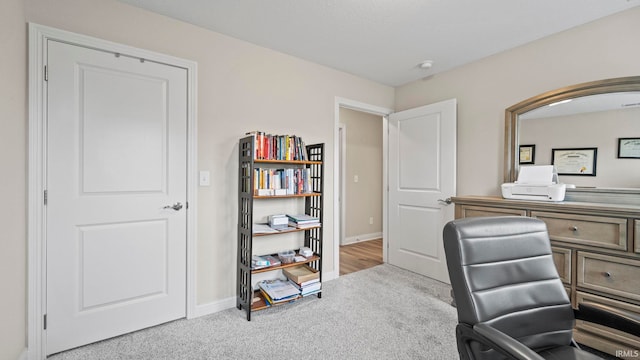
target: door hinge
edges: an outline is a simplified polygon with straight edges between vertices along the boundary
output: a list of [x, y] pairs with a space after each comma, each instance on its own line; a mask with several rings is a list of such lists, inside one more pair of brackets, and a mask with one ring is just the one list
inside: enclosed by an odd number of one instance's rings
[[43, 319], [43, 325], [45, 331], [47, 328], [47, 314], [44, 314]]
[[44, 81], [48, 81], [48, 68], [46, 64], [44, 67]]
[[48, 201], [48, 190], [44, 190], [43, 199], [44, 197], [44, 205], [47, 205]]

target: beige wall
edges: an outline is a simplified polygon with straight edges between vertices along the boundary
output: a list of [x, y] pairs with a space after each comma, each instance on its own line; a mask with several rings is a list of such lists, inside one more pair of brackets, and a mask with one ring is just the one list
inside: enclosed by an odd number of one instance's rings
[[550, 90], [573, 84], [608, 78], [636, 75], [640, 75], [640, 48], [632, 45], [635, 41], [635, 36], [640, 30], [640, 8], [636, 8], [531, 43], [509, 51], [495, 55], [439, 75], [402, 86], [396, 89], [396, 110], [402, 110], [451, 98], [458, 98], [458, 134], [457, 195], [498, 195], [503, 178], [504, 110], [520, 101]]
[[[372, 235], [381, 234], [382, 230], [382, 139], [382, 117], [362, 112], [341, 108], [339, 113], [341, 123], [346, 127], [346, 143], [345, 180], [346, 196], [345, 233], [346, 243], [362, 240], [370, 240]], [[354, 176], [358, 176], [358, 182], [354, 182]], [[368, 221], [373, 217], [373, 225]]]
[[0, 154], [0, 203], [0, 274], [0, 359], [16, 359], [25, 347], [26, 327], [26, 160], [26, 93], [27, 89], [26, 70], [27, 39], [22, 0], [2, 0], [0, 4], [0, 77]]
[[333, 272], [333, 160], [334, 102], [336, 96], [387, 108], [393, 107], [395, 89], [164, 17], [112, 0], [4, 0], [0, 9], [2, 72], [2, 124], [0, 130], [3, 149], [1, 154], [3, 174], [2, 180], [3, 222], [0, 281], [0, 320], [0, 359], [13, 359], [25, 348], [25, 308], [26, 248], [25, 212], [26, 124], [26, 22], [32, 22], [196, 61], [198, 65], [198, 115], [199, 169], [212, 171], [212, 186], [199, 188], [198, 196], [197, 285], [197, 300], [200, 305], [235, 297], [235, 274], [237, 179], [237, 141], [246, 131], [261, 130], [277, 133], [294, 133], [303, 137], [307, 143], [325, 142], [326, 146], [325, 207], [325, 269]]

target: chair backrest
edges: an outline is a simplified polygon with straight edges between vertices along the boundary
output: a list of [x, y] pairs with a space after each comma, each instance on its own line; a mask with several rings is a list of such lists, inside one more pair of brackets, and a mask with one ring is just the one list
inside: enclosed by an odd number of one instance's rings
[[[570, 302], [554, 265], [546, 224], [538, 219], [515, 216], [502, 217], [481, 217], [460, 219], [449, 222], [443, 230], [444, 244], [449, 274], [456, 302], [459, 322], [472, 326], [480, 322], [484, 322], [518, 340], [530, 348], [537, 350], [571, 343], [574, 317]], [[472, 344], [473, 351], [480, 358], [495, 358], [496, 354], [477, 344]]]

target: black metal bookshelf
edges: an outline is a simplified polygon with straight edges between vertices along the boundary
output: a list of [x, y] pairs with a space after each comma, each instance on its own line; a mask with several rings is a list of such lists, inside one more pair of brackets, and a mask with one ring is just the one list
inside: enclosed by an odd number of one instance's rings
[[[276, 270], [301, 264], [305, 264], [318, 271], [322, 283], [323, 217], [323, 204], [324, 144], [315, 144], [305, 146], [307, 158], [303, 160], [276, 160], [256, 159], [256, 141], [254, 136], [248, 136], [241, 139], [239, 143], [238, 213], [237, 283], [237, 308], [246, 311], [247, 320], [251, 321], [251, 312], [264, 309], [270, 307], [252, 287], [252, 275], [256, 273]], [[280, 233], [253, 235], [253, 209], [256, 201], [267, 201], [274, 198], [289, 198], [293, 201], [305, 200], [305, 213], [319, 219], [320, 226], [298, 231], [304, 232], [304, 246], [309, 248], [314, 252], [314, 256], [310, 257], [304, 262], [274, 266], [257, 270], [251, 270], [251, 263], [253, 252], [253, 241], [255, 236], [276, 236]], [[273, 165], [280, 167], [308, 168], [310, 175], [310, 192], [301, 194], [289, 195], [258, 196], [254, 194], [254, 171], [256, 164]], [[317, 296], [321, 298], [322, 292], [318, 292]]]

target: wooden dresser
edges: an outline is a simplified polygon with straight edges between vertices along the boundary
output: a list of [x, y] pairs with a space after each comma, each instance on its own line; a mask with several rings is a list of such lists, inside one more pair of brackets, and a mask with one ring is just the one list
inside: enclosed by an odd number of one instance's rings
[[[452, 197], [455, 207], [455, 218], [486, 216], [508, 216], [512, 215], [533, 217], [543, 220], [547, 225], [551, 241], [554, 261], [569, 296], [574, 307], [583, 302], [600, 303], [633, 312], [640, 316], [640, 206], [577, 202], [565, 202], [557, 203], [536, 201], [508, 200], [499, 197], [477, 196]], [[622, 358], [637, 359], [640, 348], [640, 337], [630, 336], [605, 327], [577, 321], [574, 334], [576, 340], [589, 346]]]

